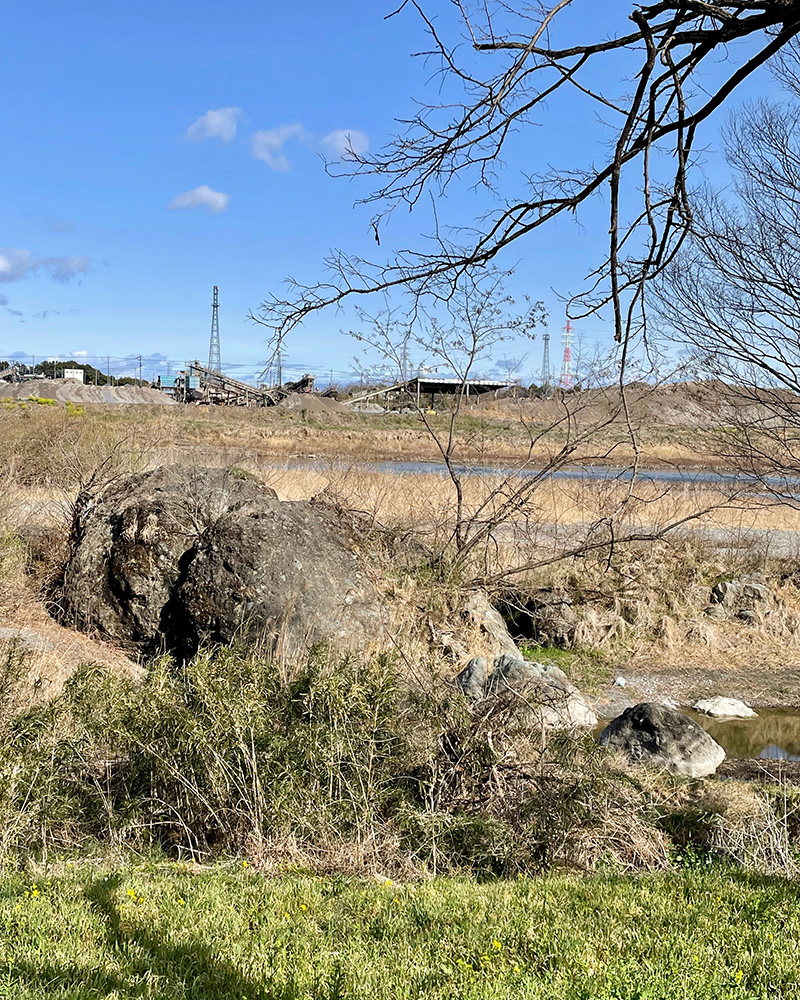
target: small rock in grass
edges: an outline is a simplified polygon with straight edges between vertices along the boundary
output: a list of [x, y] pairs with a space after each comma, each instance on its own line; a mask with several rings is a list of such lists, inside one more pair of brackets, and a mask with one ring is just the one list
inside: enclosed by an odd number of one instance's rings
[[484, 686], [486, 681], [488, 668], [486, 658], [482, 656], [476, 656], [471, 659], [466, 666], [458, 675], [455, 680], [456, 685], [469, 700], [473, 701], [480, 700], [484, 695]]

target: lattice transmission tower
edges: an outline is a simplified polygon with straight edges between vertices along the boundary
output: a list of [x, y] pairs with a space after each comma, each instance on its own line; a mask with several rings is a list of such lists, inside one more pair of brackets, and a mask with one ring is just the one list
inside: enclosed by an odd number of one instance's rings
[[544, 333], [542, 337], [543, 343], [543, 355], [540, 384], [545, 391], [549, 388], [551, 380], [550, 355], [550, 333]]
[[569, 389], [574, 387], [575, 381], [575, 377], [572, 362], [572, 337], [574, 330], [568, 318], [565, 328], [564, 327], [562, 340], [563, 346], [563, 353], [560, 383], [562, 388]]
[[213, 286], [212, 318], [209, 353], [208, 369], [217, 372], [221, 372], [221, 356], [220, 345], [219, 322], [218, 318], [219, 304], [218, 286]]

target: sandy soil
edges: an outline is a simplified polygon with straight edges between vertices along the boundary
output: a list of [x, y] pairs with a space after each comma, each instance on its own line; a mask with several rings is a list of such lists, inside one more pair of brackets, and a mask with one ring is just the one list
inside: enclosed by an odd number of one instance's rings
[[21, 711], [58, 696], [69, 679], [82, 664], [97, 664], [117, 676], [139, 679], [144, 676], [144, 668], [110, 643], [74, 631], [58, 624], [48, 613], [44, 605], [34, 600], [26, 600], [17, 606], [4, 608], [0, 618], [0, 658], [5, 660], [15, 647], [24, 657], [25, 673], [13, 687], [10, 700], [14, 710]]
[[[634, 424], [691, 428], [714, 429], [739, 417], [744, 417], [750, 421], [769, 417], [772, 411], [753, 394], [745, 393], [715, 381], [690, 382], [686, 381], [653, 386], [645, 383], [632, 383], [626, 387], [626, 401]], [[584, 423], [594, 423], [611, 418], [620, 408], [620, 392], [617, 386], [586, 390], [566, 398], [557, 394], [547, 399], [521, 399], [507, 398], [482, 402], [479, 407], [488, 415], [505, 416], [522, 415], [535, 422], [549, 422], [562, 416], [566, 400], [576, 407]]]

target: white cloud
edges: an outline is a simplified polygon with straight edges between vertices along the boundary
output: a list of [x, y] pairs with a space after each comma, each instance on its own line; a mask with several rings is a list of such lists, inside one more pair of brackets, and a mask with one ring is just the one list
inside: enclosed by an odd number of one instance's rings
[[52, 279], [62, 282], [66, 282], [80, 273], [85, 274], [91, 257], [64, 256], [62, 257], [49, 257], [42, 260], [40, 266], [51, 274]]
[[262, 130], [255, 133], [252, 139], [252, 151], [254, 158], [262, 160], [275, 170], [284, 171], [289, 170], [289, 162], [283, 151], [283, 147], [287, 140], [292, 139], [304, 140], [308, 137], [304, 126], [299, 123], [295, 123], [268, 130]]
[[71, 357], [76, 358], [84, 357], [88, 357], [88, 350], [80, 350], [71, 352]]
[[210, 214], [217, 214], [225, 210], [228, 206], [230, 199], [229, 195], [215, 190], [206, 185], [202, 185], [194, 189], [176, 196], [167, 206], [169, 210], [177, 210], [203, 207]]
[[12, 281], [25, 279], [38, 268], [37, 259], [29, 250], [5, 248], [0, 251], [0, 281]]
[[230, 142], [236, 135], [238, 123], [242, 116], [242, 109], [235, 107], [227, 107], [214, 110], [212, 109], [198, 119], [188, 128], [185, 136], [187, 140], [200, 141], [210, 138], [218, 138], [224, 143]]
[[351, 160], [358, 156], [367, 152], [369, 148], [369, 139], [365, 133], [357, 129], [341, 129], [330, 132], [321, 140], [321, 144], [326, 154], [335, 159]]
[[0, 248], [0, 282], [10, 282], [25, 279], [38, 271], [46, 271], [56, 281], [67, 282], [79, 274], [86, 274], [91, 258], [84, 256], [73, 256], [40, 257], [28, 250], [9, 248]]

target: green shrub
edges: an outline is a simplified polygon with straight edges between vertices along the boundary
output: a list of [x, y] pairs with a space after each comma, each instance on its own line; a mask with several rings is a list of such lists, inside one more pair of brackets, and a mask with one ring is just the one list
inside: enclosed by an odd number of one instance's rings
[[361, 667], [348, 660], [332, 669], [321, 657], [311, 658], [305, 673], [286, 683], [275, 665], [259, 655], [224, 648], [204, 652], [179, 670], [166, 657], [153, 663], [141, 687], [114, 679], [89, 666], [72, 677], [59, 701], [16, 720], [0, 761], [0, 810], [15, 818], [16, 841], [41, 850], [48, 840], [61, 844], [87, 835], [143, 844], [162, 843], [201, 853], [217, 848], [240, 849], [248, 838], [290, 836], [304, 842], [325, 843], [367, 838], [382, 822], [388, 797], [397, 798], [409, 752], [399, 692], [391, 666], [382, 659]]
[[[776, 870], [790, 862], [788, 840], [775, 825], [772, 807], [713, 822], [712, 837], [705, 821], [709, 809], [723, 815], [726, 806], [704, 803], [702, 785], [630, 772], [587, 736], [533, 732], [502, 703], [470, 707], [461, 695], [432, 684], [416, 691], [399, 682], [399, 671], [389, 658], [329, 660], [322, 649], [311, 654], [303, 669], [288, 679], [275, 663], [252, 648], [208, 648], [180, 668], [166, 657], [153, 661], [142, 683], [117, 679], [91, 665], [74, 674], [58, 700], [13, 719], [0, 746], [0, 852], [42, 852], [94, 842], [204, 857], [241, 852], [270, 865], [292, 864], [318, 869], [450, 873], [462, 871], [497, 878], [555, 868], [642, 870], [683, 863], [689, 846]], [[760, 831], [773, 831], [770, 851], [754, 851]]]

